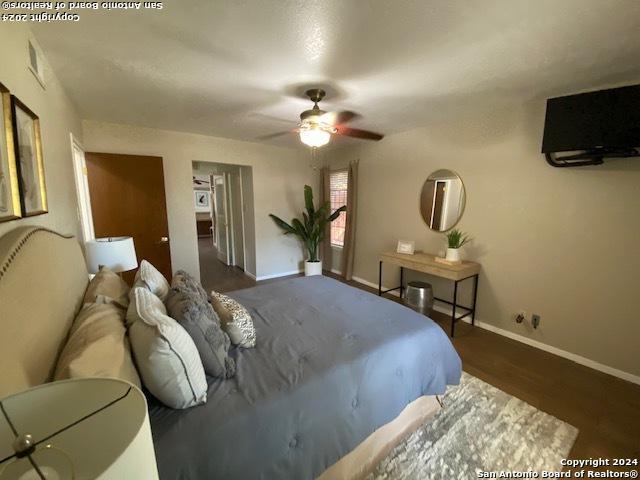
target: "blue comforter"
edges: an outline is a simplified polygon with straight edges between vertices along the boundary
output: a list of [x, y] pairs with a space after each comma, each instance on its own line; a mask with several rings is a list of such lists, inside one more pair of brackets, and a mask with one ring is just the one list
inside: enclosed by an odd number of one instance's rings
[[209, 379], [208, 402], [204, 405], [185, 410], [172, 410], [150, 400], [150, 417], [160, 476], [162, 480], [185, 479], [313, 479], [355, 447], [376, 429], [396, 417], [406, 405], [421, 395], [443, 394], [446, 386], [460, 382], [461, 362], [444, 331], [431, 320], [405, 307], [326, 277], [318, 276], [275, 282], [229, 294], [247, 308], [254, 318], [257, 334], [257, 346], [252, 349], [237, 349], [233, 354], [237, 363], [237, 376], [228, 380]]

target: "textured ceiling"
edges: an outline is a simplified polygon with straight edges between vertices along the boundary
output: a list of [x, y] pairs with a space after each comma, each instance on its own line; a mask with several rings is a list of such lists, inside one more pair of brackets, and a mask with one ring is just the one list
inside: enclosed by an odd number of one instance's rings
[[[640, 81], [640, 0], [320, 0], [304, 1], [270, 0], [169, 0], [161, 11], [84, 12], [78, 23], [54, 23], [33, 25], [33, 30], [46, 55], [83, 118], [249, 140], [293, 127], [300, 112], [312, 105], [299, 97], [306, 87], [322, 85], [329, 91], [323, 109], [350, 109], [361, 115], [352, 125], [388, 134], [423, 125], [435, 118], [466, 108], [479, 108], [516, 99], [574, 92], [608, 84]], [[300, 144], [293, 135], [264, 142], [292, 146]]]

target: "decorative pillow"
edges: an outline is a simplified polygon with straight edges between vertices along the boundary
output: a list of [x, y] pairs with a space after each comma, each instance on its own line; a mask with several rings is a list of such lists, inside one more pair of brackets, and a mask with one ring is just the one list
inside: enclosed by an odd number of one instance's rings
[[230, 344], [229, 336], [221, 330], [218, 317], [210, 304], [202, 299], [198, 292], [184, 286], [172, 287], [168, 295], [166, 303], [168, 314], [182, 326], [192, 338], [200, 355], [205, 372], [212, 376], [222, 378], [231, 378], [235, 373], [235, 361], [227, 355]]
[[54, 376], [54, 380], [87, 377], [110, 377], [122, 379], [140, 387], [140, 380], [132, 359], [129, 342], [124, 323], [125, 311], [115, 303], [89, 303], [83, 307], [74, 321], [71, 328], [68, 340], [59, 357]]
[[197, 293], [203, 300], [208, 302], [208, 297], [205, 291], [197, 280], [185, 271], [183, 270], [178, 270], [174, 275], [171, 282], [171, 287], [184, 287]]
[[142, 260], [139, 268], [135, 276], [134, 287], [146, 286], [150, 291], [164, 302], [168, 293], [170, 287], [168, 282], [165, 278], [151, 263], [146, 260]]
[[163, 302], [145, 288], [133, 287], [130, 298], [131, 302], [127, 314], [127, 322], [129, 326], [129, 335], [135, 359], [144, 384], [150, 392], [166, 405], [173, 408], [182, 409], [205, 403], [207, 396], [207, 384], [204, 370], [195, 344], [185, 329], [167, 315]]
[[212, 291], [212, 304], [214, 309], [220, 318], [222, 328], [229, 336], [232, 344], [247, 348], [254, 347], [256, 342], [256, 334], [254, 324], [251, 316], [244, 306], [243, 306], [233, 299], [223, 294]]
[[120, 276], [108, 268], [103, 266], [90, 282], [85, 293], [84, 299], [84, 303], [105, 303], [114, 302], [126, 309], [130, 303], [128, 297], [130, 289], [129, 287]]

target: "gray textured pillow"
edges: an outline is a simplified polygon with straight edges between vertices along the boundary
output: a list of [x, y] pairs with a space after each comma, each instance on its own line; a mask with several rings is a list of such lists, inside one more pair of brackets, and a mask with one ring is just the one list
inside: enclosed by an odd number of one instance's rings
[[230, 344], [229, 336], [221, 330], [218, 317], [209, 303], [203, 300], [197, 292], [183, 285], [171, 288], [167, 297], [166, 304], [168, 314], [184, 328], [194, 341], [206, 373], [212, 376], [220, 378], [231, 378], [235, 373], [235, 361], [227, 355]]
[[188, 273], [183, 270], [178, 270], [174, 275], [171, 282], [171, 287], [184, 287], [194, 292], [199, 296], [205, 301], [208, 301], [208, 297], [206, 292], [198, 281]]

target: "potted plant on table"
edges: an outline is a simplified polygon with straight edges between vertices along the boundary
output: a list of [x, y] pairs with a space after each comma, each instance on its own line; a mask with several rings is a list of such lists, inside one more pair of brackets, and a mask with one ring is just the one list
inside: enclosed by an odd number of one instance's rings
[[468, 235], [456, 229], [454, 229], [446, 234], [448, 245], [446, 256], [446, 260], [454, 262], [458, 262], [461, 261], [460, 254], [460, 248], [470, 241], [472, 240]]
[[302, 219], [294, 218], [289, 224], [273, 214], [268, 214], [273, 220], [284, 232], [284, 234], [293, 234], [298, 236], [302, 241], [308, 253], [308, 257], [305, 263], [305, 276], [316, 275], [322, 275], [322, 263], [318, 257], [318, 248], [320, 243], [324, 238], [324, 234], [326, 225], [338, 218], [341, 212], [346, 210], [346, 206], [343, 206], [330, 213], [330, 202], [326, 202], [316, 209], [314, 205], [312, 188], [306, 184], [304, 187], [304, 197], [306, 212], [302, 212]]

